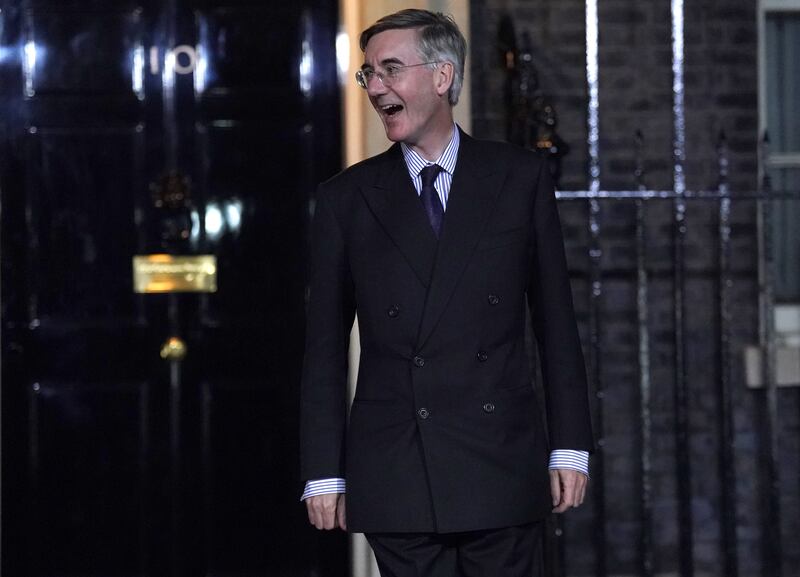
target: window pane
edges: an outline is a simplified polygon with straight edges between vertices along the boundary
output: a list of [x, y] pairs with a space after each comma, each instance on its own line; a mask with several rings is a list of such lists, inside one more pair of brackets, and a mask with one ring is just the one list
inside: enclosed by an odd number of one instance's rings
[[766, 21], [767, 100], [767, 128], [769, 133], [771, 153], [800, 152], [800, 114], [798, 114], [798, 103], [800, 103], [800, 12], [772, 12], [767, 14]]
[[[765, 44], [766, 52], [766, 80], [767, 128], [770, 140], [770, 154], [800, 154], [800, 114], [798, 108], [800, 101], [800, 12], [768, 12], [766, 16]], [[775, 297], [780, 302], [800, 302], [800, 207], [800, 198], [775, 201], [773, 205], [773, 224], [772, 237], [774, 245], [775, 279]], [[769, 169], [773, 190], [786, 193], [800, 194], [800, 164]]]
[[[800, 302], [800, 198], [788, 200], [779, 200], [773, 201], [772, 209], [775, 270], [775, 297], [778, 302]], [[783, 192], [800, 193], [800, 167], [789, 169], [774, 169], [770, 171], [773, 190]]]

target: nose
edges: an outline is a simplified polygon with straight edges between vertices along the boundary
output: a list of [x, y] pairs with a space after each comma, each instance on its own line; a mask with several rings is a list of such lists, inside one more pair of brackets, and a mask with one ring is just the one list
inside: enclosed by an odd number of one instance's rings
[[375, 96], [383, 94], [387, 92], [387, 89], [383, 82], [382, 77], [375, 73], [367, 82], [367, 92], [369, 96]]

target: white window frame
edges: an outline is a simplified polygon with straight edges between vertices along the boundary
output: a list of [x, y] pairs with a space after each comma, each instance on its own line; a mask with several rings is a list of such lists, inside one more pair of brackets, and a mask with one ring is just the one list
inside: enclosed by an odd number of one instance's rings
[[[763, 138], [765, 131], [769, 129], [767, 122], [766, 25], [767, 15], [772, 12], [800, 12], [800, 0], [759, 0], [757, 16], [758, 20], [758, 81], [759, 139]], [[782, 303], [773, 307], [773, 325], [779, 346], [789, 347], [793, 349], [800, 346], [800, 301], [790, 303]], [[800, 153], [770, 153], [766, 158], [759, 158], [758, 167], [759, 182], [761, 182], [767, 169], [778, 168], [800, 168]], [[759, 271], [762, 280], [764, 271]]]
[[[766, 44], [765, 39], [767, 14], [771, 12], [800, 12], [800, 0], [759, 0], [758, 11], [758, 62], [759, 138], [762, 138], [767, 127], [767, 103]], [[800, 168], [800, 152], [796, 153], [790, 153], [770, 154], [768, 158], [759, 160], [759, 178], [763, 178], [763, 174], [766, 168]]]

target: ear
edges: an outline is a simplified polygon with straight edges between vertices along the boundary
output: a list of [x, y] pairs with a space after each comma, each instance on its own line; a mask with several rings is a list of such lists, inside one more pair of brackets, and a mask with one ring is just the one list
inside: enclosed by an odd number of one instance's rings
[[452, 63], [448, 62], [442, 62], [434, 72], [434, 84], [437, 95], [441, 96], [446, 95], [453, 82], [454, 78], [454, 67]]

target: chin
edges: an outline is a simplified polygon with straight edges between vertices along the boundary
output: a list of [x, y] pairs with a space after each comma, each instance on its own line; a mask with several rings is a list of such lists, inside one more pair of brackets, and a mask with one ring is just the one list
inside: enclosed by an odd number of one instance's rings
[[391, 127], [385, 124], [384, 126], [386, 135], [389, 140], [393, 142], [397, 142], [404, 141], [407, 135], [403, 130], [396, 127]]

